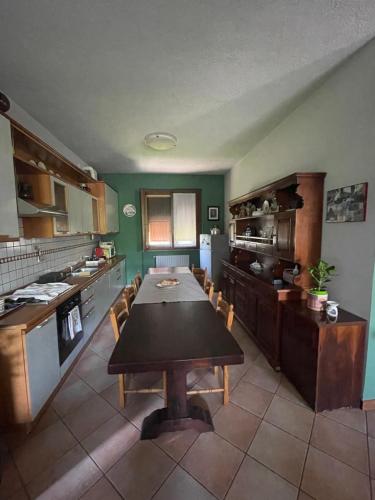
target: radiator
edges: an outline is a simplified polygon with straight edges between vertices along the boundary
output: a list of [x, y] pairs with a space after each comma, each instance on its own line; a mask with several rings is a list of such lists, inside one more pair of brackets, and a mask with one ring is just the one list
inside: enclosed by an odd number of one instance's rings
[[155, 266], [158, 267], [166, 267], [189, 266], [189, 255], [161, 255], [159, 256], [155, 256]]

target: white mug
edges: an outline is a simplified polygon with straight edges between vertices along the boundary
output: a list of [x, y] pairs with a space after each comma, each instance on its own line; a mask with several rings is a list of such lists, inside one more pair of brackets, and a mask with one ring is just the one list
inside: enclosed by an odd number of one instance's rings
[[338, 315], [338, 309], [339, 303], [335, 301], [327, 301], [326, 304], [326, 312], [329, 318], [336, 319], [337, 319]]

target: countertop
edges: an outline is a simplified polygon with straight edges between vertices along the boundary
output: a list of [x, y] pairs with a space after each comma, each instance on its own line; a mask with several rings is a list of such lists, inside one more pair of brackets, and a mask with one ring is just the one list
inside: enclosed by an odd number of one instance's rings
[[48, 304], [34, 305], [26, 305], [16, 311], [5, 316], [0, 322], [0, 333], [2, 329], [11, 330], [20, 330], [28, 331], [41, 322], [45, 318], [52, 314], [56, 308], [58, 306], [71, 296], [93, 283], [101, 276], [127, 257], [124, 256], [117, 256], [107, 260], [105, 264], [100, 265], [97, 272], [88, 277], [69, 277], [64, 282], [71, 284], [75, 286]]

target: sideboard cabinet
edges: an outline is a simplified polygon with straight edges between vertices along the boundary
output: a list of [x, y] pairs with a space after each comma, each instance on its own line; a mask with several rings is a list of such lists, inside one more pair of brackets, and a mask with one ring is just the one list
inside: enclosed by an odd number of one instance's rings
[[282, 304], [281, 366], [282, 371], [295, 386], [310, 406], [317, 412], [344, 407], [360, 408], [363, 382], [364, 357], [366, 332], [366, 321], [340, 308], [337, 321], [330, 322], [325, 313], [316, 312], [307, 308], [305, 300], [297, 302], [286, 302]]

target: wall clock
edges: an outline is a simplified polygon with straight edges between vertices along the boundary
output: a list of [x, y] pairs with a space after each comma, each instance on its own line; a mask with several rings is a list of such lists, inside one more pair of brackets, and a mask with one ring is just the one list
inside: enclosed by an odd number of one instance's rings
[[123, 212], [125, 216], [130, 217], [132, 217], [136, 215], [136, 209], [134, 205], [132, 204], [125, 204], [123, 208]]

